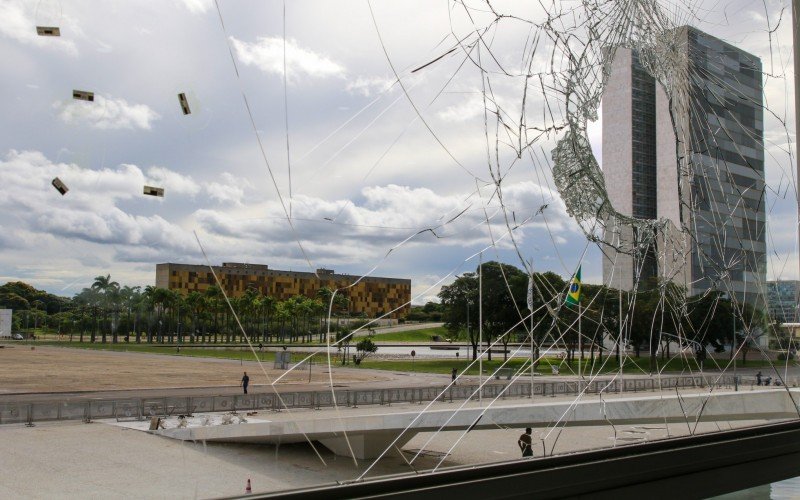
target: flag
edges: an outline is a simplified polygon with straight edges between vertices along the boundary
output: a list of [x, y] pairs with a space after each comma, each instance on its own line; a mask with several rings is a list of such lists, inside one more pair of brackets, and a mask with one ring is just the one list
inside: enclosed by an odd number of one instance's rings
[[533, 279], [533, 275], [529, 276], [527, 295], [527, 306], [530, 311], [533, 311], [533, 285], [534, 287]]
[[571, 305], [577, 305], [579, 304], [581, 288], [581, 267], [579, 266], [577, 273], [573, 277], [570, 283], [565, 303]]

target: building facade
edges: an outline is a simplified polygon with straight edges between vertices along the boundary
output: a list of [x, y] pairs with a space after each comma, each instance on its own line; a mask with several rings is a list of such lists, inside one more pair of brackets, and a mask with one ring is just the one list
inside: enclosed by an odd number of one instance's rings
[[603, 169], [610, 200], [618, 212], [642, 219], [667, 219], [681, 236], [665, 242], [663, 238], [652, 245], [643, 257], [611, 252], [605, 254], [603, 262], [604, 283], [627, 290], [653, 276], [683, 285], [692, 296], [710, 289], [734, 293], [739, 300], [754, 304], [763, 304], [763, 287], [766, 277], [766, 230], [761, 63], [758, 58], [691, 27], [677, 28], [673, 34], [681, 56], [680, 67], [672, 83], [685, 97], [671, 107], [665, 91], [643, 67], [634, 50], [617, 48], [608, 68], [608, 78], [602, 101]]
[[216, 282], [214, 274], [218, 277], [226, 294], [230, 297], [239, 297], [249, 288], [254, 288], [278, 300], [285, 300], [298, 295], [314, 298], [319, 290], [325, 287], [334, 290], [339, 289], [341, 293], [349, 298], [349, 312], [354, 315], [363, 315], [373, 318], [388, 314], [388, 318], [403, 318], [410, 312], [411, 280], [402, 279], [335, 274], [333, 270], [318, 268], [317, 273], [274, 270], [265, 265], [238, 263], [224, 263], [220, 266], [213, 266], [213, 272], [208, 266], [187, 264], [165, 263], [156, 265], [156, 287], [174, 290], [183, 295], [195, 291], [203, 293]]
[[798, 316], [798, 285], [800, 282], [796, 280], [781, 280], [779, 281], [768, 281], [766, 288], [767, 301], [769, 312], [769, 316], [771, 321], [783, 324], [788, 323], [798, 323], [800, 319]]
[[12, 319], [13, 311], [10, 309], [0, 309], [0, 337], [11, 337], [12, 333]]

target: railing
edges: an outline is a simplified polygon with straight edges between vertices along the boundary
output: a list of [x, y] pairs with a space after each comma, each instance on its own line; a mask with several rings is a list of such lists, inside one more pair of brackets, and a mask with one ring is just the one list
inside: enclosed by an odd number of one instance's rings
[[[287, 408], [301, 408], [316, 409], [335, 406], [356, 407], [364, 405], [390, 405], [394, 403], [425, 403], [433, 400], [452, 401], [478, 398], [478, 385], [454, 385], [448, 388], [442, 386], [356, 390], [313, 391], [273, 393], [256, 393], [243, 395], [175, 396], [151, 398], [136, 398], [78, 401], [56, 401], [0, 403], [0, 424], [25, 423], [32, 425], [36, 422], [66, 420], [88, 420], [97, 419], [138, 420], [148, 416], [188, 414], [197, 412], [248, 411], [262, 410], [277, 411]], [[588, 394], [649, 391], [693, 387], [702, 388], [712, 384], [717, 387], [732, 387], [735, 377], [727, 375], [721, 377], [677, 376], [654, 378], [633, 378], [620, 380], [570, 381], [536, 381], [532, 385], [521, 380], [511, 384], [487, 384], [483, 386], [481, 397], [485, 399], [525, 398], [531, 395], [541, 397], [584, 393]]]
[[[259, 394], [196, 396], [170, 396], [154, 398], [132, 398], [108, 400], [74, 401], [59, 400], [28, 403], [0, 403], [0, 424], [15, 424], [62, 420], [85, 420], [115, 418], [119, 420], [139, 420], [148, 416], [189, 414], [197, 412], [250, 411], [261, 410], [280, 411], [286, 408], [306, 408], [317, 409], [336, 405], [350, 407], [373, 405], [390, 405], [394, 403], [426, 403], [436, 399], [443, 401], [462, 401], [469, 398], [478, 399], [478, 386], [468, 384], [449, 387], [409, 387], [405, 388], [292, 392]], [[680, 387], [706, 387], [712, 383], [717, 387], [731, 387], [735, 383], [732, 375], [720, 377], [678, 376], [655, 378], [631, 378], [610, 380], [534, 382], [533, 386], [520, 380], [512, 384], [485, 384], [480, 396], [484, 399], [526, 398], [532, 395], [541, 397], [585, 393], [589, 394], [662, 390]]]

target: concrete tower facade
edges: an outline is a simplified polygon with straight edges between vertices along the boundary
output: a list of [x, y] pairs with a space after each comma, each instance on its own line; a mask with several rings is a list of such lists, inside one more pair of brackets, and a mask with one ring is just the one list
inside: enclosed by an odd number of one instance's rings
[[674, 34], [682, 56], [682, 66], [674, 83], [686, 98], [670, 107], [667, 95], [642, 66], [635, 52], [622, 48], [617, 49], [608, 69], [609, 75], [603, 98], [603, 169], [610, 200], [620, 213], [643, 219], [667, 219], [674, 224], [669, 244], [662, 238], [640, 257], [610, 251], [605, 254], [603, 264], [604, 282], [611, 286], [629, 290], [638, 282], [642, 286], [650, 278], [668, 279], [685, 287], [691, 296], [710, 289], [734, 293], [738, 299], [751, 303], [762, 303], [766, 273], [763, 124], [761, 63], [758, 58], [698, 30], [686, 26], [677, 29]]

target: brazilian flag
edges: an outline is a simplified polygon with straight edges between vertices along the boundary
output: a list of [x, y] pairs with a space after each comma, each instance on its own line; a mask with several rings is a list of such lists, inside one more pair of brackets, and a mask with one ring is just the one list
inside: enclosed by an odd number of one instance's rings
[[579, 304], [581, 288], [581, 266], [573, 277], [570, 283], [565, 303], [571, 305], [577, 305]]

